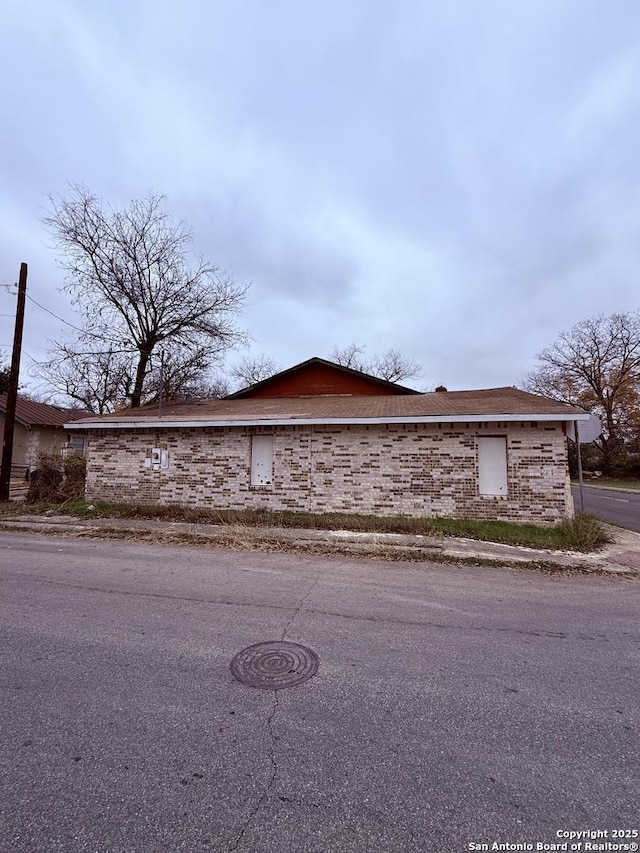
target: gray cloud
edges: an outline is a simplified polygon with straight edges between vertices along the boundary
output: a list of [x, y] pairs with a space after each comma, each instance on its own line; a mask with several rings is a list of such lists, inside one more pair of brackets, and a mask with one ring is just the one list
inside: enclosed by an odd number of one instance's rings
[[[151, 188], [167, 192], [170, 211], [194, 225], [194, 248], [254, 286], [244, 319], [256, 345], [286, 365], [357, 340], [372, 351], [394, 346], [425, 365], [425, 379], [461, 388], [515, 383], [558, 332], [590, 314], [638, 308], [637, 288], [640, 172], [635, 148], [639, 123], [640, 7], [629, 0], [601, 4], [553, 0], [409, 3], [238, 3], [138, 4], [118, 0], [102, 7], [57, 0], [44, 5], [29, 0], [9, 5], [0, 63], [5, 81], [0, 100], [4, 117], [0, 211], [0, 282], [15, 279], [20, 260], [29, 261], [32, 295], [65, 318], [73, 317], [41, 221], [48, 193], [64, 191], [65, 181], [82, 181], [117, 205]], [[62, 324], [35, 308], [28, 318], [25, 348], [37, 358]], [[0, 343], [11, 334], [11, 320], [0, 316]]]

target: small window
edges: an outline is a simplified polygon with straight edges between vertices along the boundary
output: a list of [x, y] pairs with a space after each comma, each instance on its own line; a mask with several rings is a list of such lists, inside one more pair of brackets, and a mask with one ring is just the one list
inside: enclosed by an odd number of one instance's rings
[[85, 447], [85, 437], [81, 435], [75, 435], [73, 434], [69, 436], [68, 443], [73, 450], [80, 453], [84, 453]]
[[256, 435], [252, 436], [251, 455], [251, 485], [255, 486], [268, 485], [272, 484], [273, 470], [273, 436], [267, 435]]
[[479, 490], [480, 495], [507, 496], [507, 452], [506, 437], [478, 437], [478, 468]]

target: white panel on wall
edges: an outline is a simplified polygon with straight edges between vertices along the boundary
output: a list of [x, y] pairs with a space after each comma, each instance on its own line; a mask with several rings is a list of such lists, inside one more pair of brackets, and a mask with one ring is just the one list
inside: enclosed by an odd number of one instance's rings
[[273, 473], [273, 436], [267, 435], [252, 435], [251, 456], [251, 485], [266, 485], [271, 484]]
[[507, 496], [507, 452], [506, 437], [478, 437], [478, 463], [479, 491], [481, 495], [488, 495]]

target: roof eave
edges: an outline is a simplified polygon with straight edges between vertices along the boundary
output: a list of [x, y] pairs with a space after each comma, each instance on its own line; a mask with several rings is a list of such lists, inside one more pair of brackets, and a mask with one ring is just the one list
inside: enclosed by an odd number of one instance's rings
[[169, 418], [108, 420], [88, 423], [86, 421], [72, 422], [64, 425], [65, 429], [146, 429], [169, 428], [219, 427], [333, 425], [363, 425], [451, 423], [465, 423], [480, 422], [484, 423], [507, 422], [572, 422], [589, 420], [589, 413], [575, 412], [565, 413], [545, 413], [507, 414], [503, 413], [487, 414], [416, 416], [404, 416], [321, 418], [291, 417], [285, 418], [207, 419], [173, 419]]

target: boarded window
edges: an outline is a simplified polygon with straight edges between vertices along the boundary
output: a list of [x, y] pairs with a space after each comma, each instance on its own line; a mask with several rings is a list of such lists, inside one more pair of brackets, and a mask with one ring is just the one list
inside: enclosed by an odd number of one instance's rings
[[268, 485], [272, 483], [273, 469], [273, 436], [265, 435], [256, 435], [252, 437], [251, 454], [251, 485]]
[[478, 437], [478, 462], [479, 494], [486, 495], [507, 496], [507, 452], [506, 437]]

